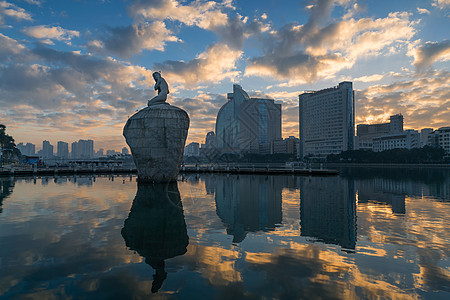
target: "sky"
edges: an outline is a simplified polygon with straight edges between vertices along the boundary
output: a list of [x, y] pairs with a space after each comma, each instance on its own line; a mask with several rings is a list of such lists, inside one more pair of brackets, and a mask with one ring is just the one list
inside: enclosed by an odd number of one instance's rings
[[450, 0], [298, 0], [219, 0], [215, 1], [151, 0], [0, 0], [0, 123], [7, 126], [7, 133], [15, 138], [17, 144], [30, 142], [41, 148], [44, 138], [55, 145], [57, 141], [73, 142], [82, 139], [94, 139], [96, 148], [121, 150], [126, 144], [122, 132], [126, 120], [156, 95], [152, 73], [159, 70], [170, 86], [168, 102], [187, 111], [191, 120], [187, 143], [203, 142], [207, 133], [214, 130], [217, 113], [234, 84], [240, 84], [252, 97], [269, 97], [282, 104], [282, 136], [298, 136], [298, 95], [305, 91], [332, 87], [345, 80], [353, 82], [356, 98], [356, 124], [387, 122], [390, 115], [402, 113], [406, 130], [450, 126]]

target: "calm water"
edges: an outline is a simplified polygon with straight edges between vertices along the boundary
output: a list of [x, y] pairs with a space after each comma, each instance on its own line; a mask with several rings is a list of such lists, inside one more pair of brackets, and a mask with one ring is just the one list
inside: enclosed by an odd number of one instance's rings
[[365, 170], [347, 169], [338, 177], [188, 175], [176, 184], [147, 186], [136, 185], [135, 176], [14, 178], [0, 178], [0, 298], [10, 299], [21, 298], [128, 299], [153, 297], [167, 299], [271, 299], [352, 298], [375, 299], [450, 299], [450, 170]]

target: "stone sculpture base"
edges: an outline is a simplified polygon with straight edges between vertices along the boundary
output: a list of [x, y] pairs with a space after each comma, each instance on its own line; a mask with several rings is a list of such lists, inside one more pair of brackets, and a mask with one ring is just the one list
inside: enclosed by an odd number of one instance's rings
[[128, 119], [123, 131], [127, 143], [130, 147], [135, 164], [137, 168], [139, 182], [172, 182], [177, 180], [180, 165], [182, 161], [183, 157], [185, 142], [187, 137], [190, 120], [186, 112], [179, 108], [165, 103], [150, 106], [141, 110]]

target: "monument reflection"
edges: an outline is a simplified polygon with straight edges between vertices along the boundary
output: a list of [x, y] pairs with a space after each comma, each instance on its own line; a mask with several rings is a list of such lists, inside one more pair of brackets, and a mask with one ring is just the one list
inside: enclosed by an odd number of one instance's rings
[[244, 176], [240, 177], [230, 176], [217, 176], [215, 180], [216, 193], [215, 196], [217, 214], [227, 226], [227, 233], [233, 236], [233, 242], [238, 243], [244, 240], [247, 233], [262, 230], [274, 230], [277, 224], [281, 224], [282, 218], [282, 186], [275, 182], [275, 177], [271, 176]]
[[185, 254], [189, 243], [181, 199], [177, 184], [177, 182], [166, 184], [138, 184], [138, 189], [129, 214], [121, 231], [122, 236], [125, 240], [126, 246], [135, 251], [141, 256], [145, 258], [145, 262], [151, 266], [156, 272], [153, 276], [152, 292], [155, 293], [160, 289], [167, 276], [164, 260]]

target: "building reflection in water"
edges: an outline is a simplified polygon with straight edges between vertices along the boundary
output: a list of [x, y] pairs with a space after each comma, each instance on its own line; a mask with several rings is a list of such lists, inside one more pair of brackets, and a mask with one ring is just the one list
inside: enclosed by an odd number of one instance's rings
[[12, 193], [14, 186], [14, 180], [12, 180], [9, 178], [1, 178], [0, 176], [0, 214], [3, 210], [2, 206], [3, 204], [3, 200], [4, 200]]
[[276, 182], [276, 177], [272, 176], [222, 176], [215, 176], [215, 192], [216, 210], [217, 214], [227, 226], [227, 233], [233, 236], [233, 242], [238, 243], [244, 240], [247, 233], [262, 230], [274, 230], [276, 225], [282, 222], [282, 186], [280, 182]]
[[341, 177], [301, 177], [300, 188], [300, 216], [301, 236], [311, 237], [319, 241], [331, 244], [336, 244], [349, 251], [354, 251], [356, 243], [356, 205], [355, 190], [353, 180], [349, 180]]
[[127, 247], [135, 251], [141, 256], [145, 258], [145, 262], [151, 266], [156, 272], [153, 276], [152, 292], [155, 293], [160, 289], [167, 276], [164, 260], [178, 256], [186, 253], [189, 242], [180, 194], [178, 189], [177, 182], [168, 184], [138, 184], [138, 189], [128, 217], [125, 221], [121, 233], [125, 241]]

